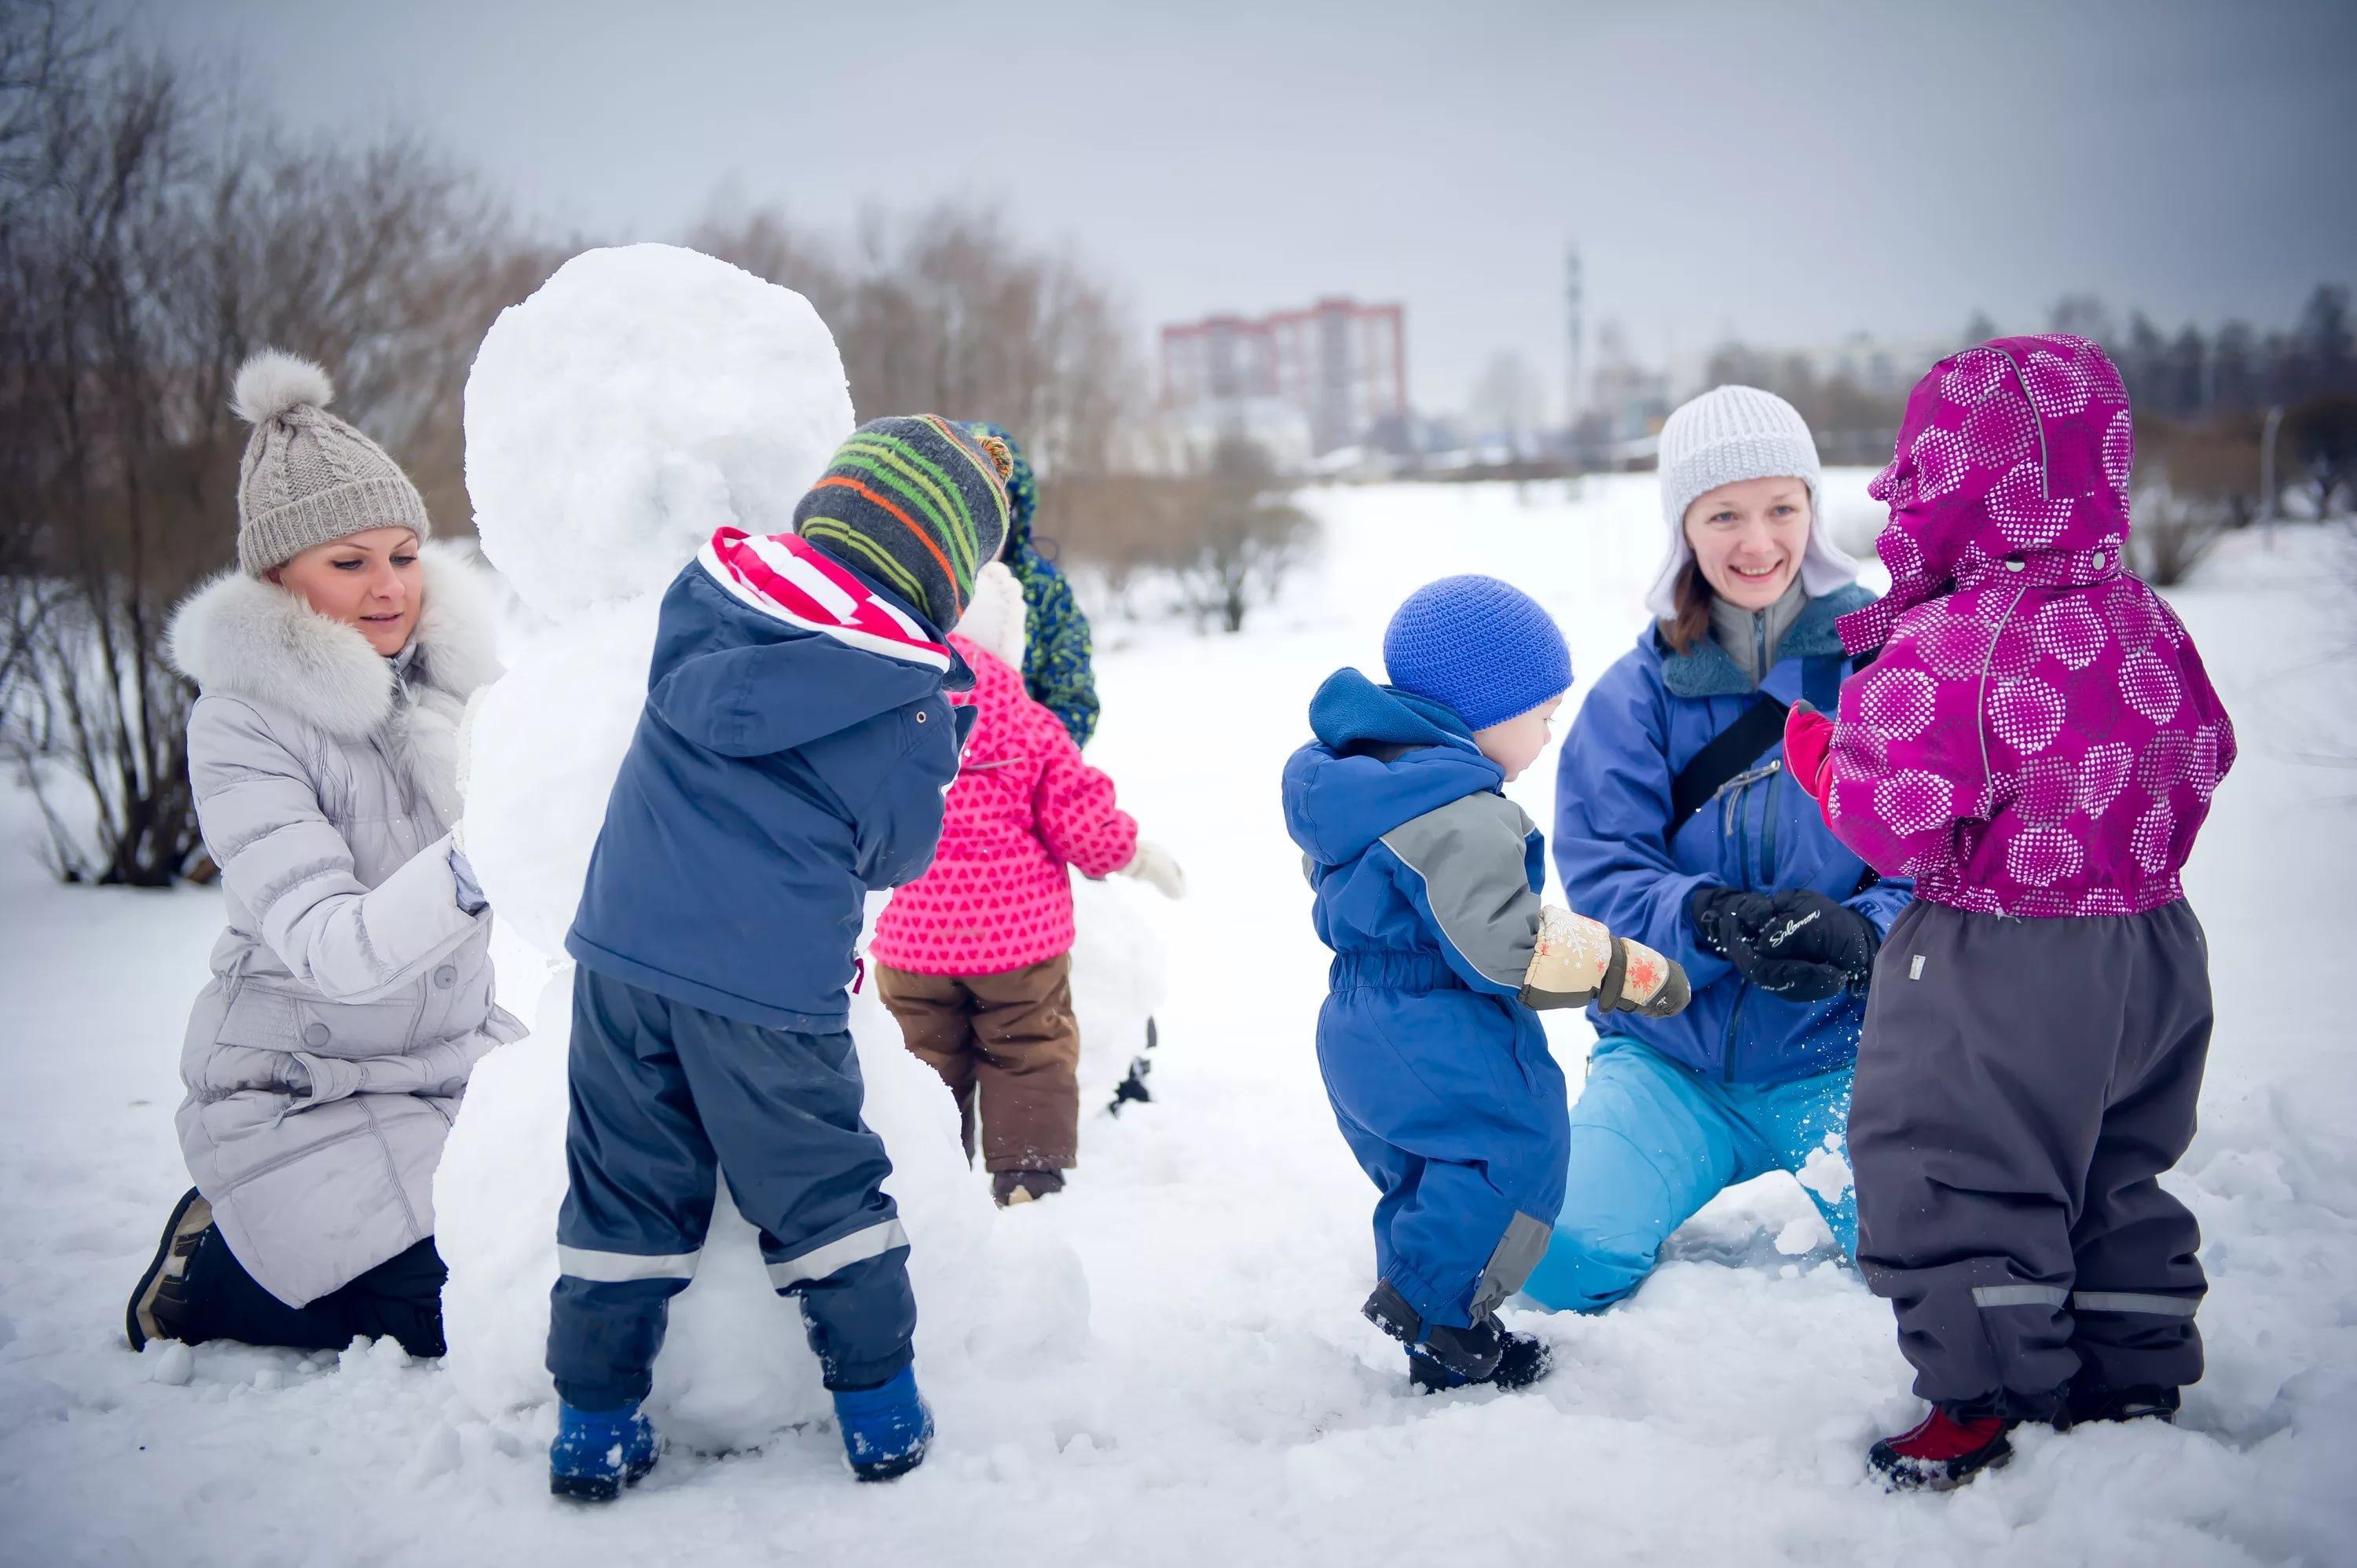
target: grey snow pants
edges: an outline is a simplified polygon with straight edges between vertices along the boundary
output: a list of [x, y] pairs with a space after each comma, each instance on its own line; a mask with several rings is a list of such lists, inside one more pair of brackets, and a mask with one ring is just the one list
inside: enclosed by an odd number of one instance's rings
[[1895, 921], [1877, 961], [1857, 1065], [1848, 1135], [1861, 1222], [1857, 1261], [1873, 1291], [1894, 1303], [1901, 1351], [1916, 1370], [1915, 1392], [1956, 1412], [2049, 1420], [2070, 1387], [2087, 1391], [2193, 1383], [2203, 1366], [2194, 1316], [2205, 1290], [2194, 1217], [2157, 1182], [2190, 1144], [2212, 1020], [2205, 935], [2182, 900], [2132, 917], [2012, 919], [1917, 901]]

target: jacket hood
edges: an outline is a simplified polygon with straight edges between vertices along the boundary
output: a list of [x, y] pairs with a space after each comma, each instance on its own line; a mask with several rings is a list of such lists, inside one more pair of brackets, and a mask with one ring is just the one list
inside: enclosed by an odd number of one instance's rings
[[1286, 766], [1283, 792], [1288, 831], [1296, 843], [1322, 864], [1340, 865], [1356, 858], [1394, 828], [1458, 799], [1503, 785], [1503, 770], [1480, 752], [1460, 719], [1440, 703], [1377, 684], [1354, 669], [1344, 669], [1323, 682], [1309, 705], [1315, 742], [1298, 748]]
[[[173, 615], [165, 649], [170, 664], [207, 694], [231, 695], [266, 704], [347, 741], [366, 738], [393, 714], [396, 697], [394, 664], [375, 650], [358, 629], [313, 612], [298, 596], [280, 585], [231, 569], [200, 586]], [[413, 683], [462, 701], [503, 673], [496, 655], [494, 619], [487, 580], [451, 546], [430, 542], [422, 546], [424, 600], [405, 672]]]
[[977, 436], [996, 437], [1004, 443], [1012, 460], [1012, 469], [1006, 485], [1009, 507], [1007, 527], [999, 559], [1012, 561], [1031, 546], [1033, 520], [1038, 499], [1037, 481], [1034, 470], [1013, 435], [1001, 426], [986, 422], [966, 422], [966, 430]]
[[760, 576], [754, 557], [727, 548], [749, 543], [738, 531], [725, 530], [676, 578], [663, 601], [649, 681], [648, 707], [674, 730], [702, 746], [731, 757], [755, 757], [790, 750], [946, 690], [970, 690], [974, 671], [960, 654], [903, 602], [866, 576], [790, 534], [760, 540], [774, 560], [797, 560], [821, 577], [796, 569], [792, 580]]
[[2085, 585], [2119, 573], [2128, 527], [2133, 434], [2129, 403], [2116, 368], [2100, 348], [2082, 337], [2052, 335], [1996, 338], [1936, 364], [1910, 392], [1891, 462], [1873, 482], [1869, 492], [1891, 510], [1876, 548], [1893, 582], [1888, 596], [1841, 621], [1843, 643], [1853, 655], [1878, 649], [1907, 609], [2004, 570], [2023, 587]]

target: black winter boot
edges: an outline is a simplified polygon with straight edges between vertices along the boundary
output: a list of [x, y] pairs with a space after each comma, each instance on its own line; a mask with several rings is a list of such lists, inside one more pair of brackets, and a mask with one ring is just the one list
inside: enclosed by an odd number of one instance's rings
[[2144, 1386], [2111, 1390], [2073, 1385], [2067, 1393], [2067, 1424], [2075, 1425], [2102, 1422], [2124, 1422], [2147, 1418], [2173, 1423], [2181, 1402], [2181, 1391], [2175, 1387]]
[[1001, 1208], [1033, 1201], [1065, 1190], [1065, 1179], [1062, 1172], [1054, 1170], [1006, 1171], [994, 1174], [992, 1183], [994, 1201]]
[[131, 1349], [141, 1350], [149, 1338], [178, 1339], [187, 1304], [182, 1288], [189, 1261], [212, 1219], [210, 1205], [193, 1187], [179, 1199], [167, 1220], [155, 1255], [135, 1286], [126, 1309], [125, 1332]]
[[1544, 1342], [1503, 1330], [1491, 1315], [1469, 1326], [1426, 1326], [1391, 1283], [1381, 1283], [1361, 1309], [1364, 1316], [1406, 1347], [1411, 1384], [1422, 1392], [1437, 1392], [1480, 1384], [1513, 1391], [1530, 1386], [1552, 1370], [1552, 1351]]

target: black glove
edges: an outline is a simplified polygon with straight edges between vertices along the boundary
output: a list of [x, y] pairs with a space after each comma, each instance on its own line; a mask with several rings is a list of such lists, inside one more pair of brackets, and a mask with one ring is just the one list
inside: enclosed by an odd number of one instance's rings
[[1770, 901], [1770, 913], [1759, 928], [1730, 933], [1728, 958], [1741, 974], [1764, 991], [1792, 1002], [1827, 1001], [1853, 984], [1863, 985], [1869, 977], [1880, 940], [1879, 933], [1868, 918], [1811, 889], [1783, 889]]
[[1695, 933], [1695, 946], [1702, 951], [1724, 959], [1732, 957], [1728, 937], [1756, 934], [1773, 912], [1772, 901], [1768, 895], [1706, 884], [1696, 886], [1684, 906], [1687, 921]]

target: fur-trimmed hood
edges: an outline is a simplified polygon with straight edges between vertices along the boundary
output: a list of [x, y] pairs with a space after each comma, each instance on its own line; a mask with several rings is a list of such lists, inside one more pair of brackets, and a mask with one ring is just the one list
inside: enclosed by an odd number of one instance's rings
[[[166, 650], [171, 664], [208, 694], [233, 695], [265, 704], [350, 742], [366, 738], [394, 714], [395, 669], [357, 629], [316, 614], [295, 593], [232, 568], [202, 586], [174, 613]], [[444, 693], [459, 703], [503, 673], [496, 656], [492, 603], [484, 578], [448, 544], [422, 545], [424, 601], [409, 671], [413, 688]]]

